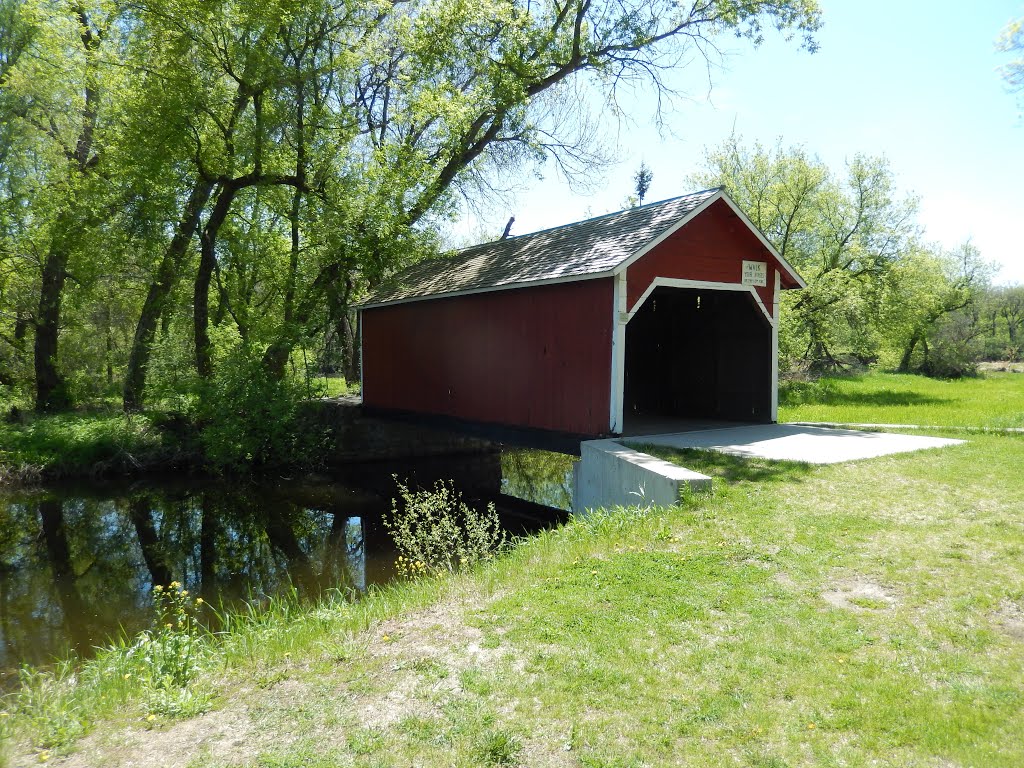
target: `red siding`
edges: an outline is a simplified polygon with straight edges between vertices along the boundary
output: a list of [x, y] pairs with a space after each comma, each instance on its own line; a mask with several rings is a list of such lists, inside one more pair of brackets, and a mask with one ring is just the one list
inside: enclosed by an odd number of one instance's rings
[[367, 406], [450, 416], [468, 420], [592, 435], [605, 434], [609, 427], [613, 285], [611, 277], [537, 287], [514, 289], [443, 299], [426, 300], [362, 310], [364, 401]]
[[743, 260], [764, 261], [768, 263], [767, 287], [756, 289], [769, 313], [772, 308], [774, 289], [774, 273], [780, 266], [756, 236], [725, 202], [719, 200], [627, 269], [627, 291], [628, 307], [631, 312], [655, 277], [661, 277], [741, 284]]

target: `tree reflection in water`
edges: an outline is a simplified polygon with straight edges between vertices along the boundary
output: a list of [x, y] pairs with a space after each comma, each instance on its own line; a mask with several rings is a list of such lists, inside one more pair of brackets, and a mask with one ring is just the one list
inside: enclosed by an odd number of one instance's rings
[[332, 588], [355, 593], [391, 577], [392, 556], [388, 539], [377, 523], [386, 500], [336, 485], [200, 487], [147, 485], [144, 490], [127, 489], [101, 498], [94, 493], [70, 491], [17, 494], [0, 499], [0, 670], [15, 670], [21, 663], [44, 664], [71, 651], [84, 655], [120, 632], [133, 633], [149, 625], [152, 586], [177, 580], [212, 604], [257, 600], [293, 589], [300, 598], [311, 599]]
[[577, 458], [563, 454], [538, 450], [518, 450], [503, 453], [501, 458], [502, 480], [502, 493], [559, 510], [570, 510], [572, 502], [573, 466]]
[[[212, 605], [258, 600], [292, 591], [301, 599], [313, 599], [334, 588], [353, 596], [393, 577], [394, 552], [380, 521], [390, 504], [385, 485], [368, 483], [384, 496], [333, 483], [290, 482], [278, 485], [233, 485], [222, 482], [156, 483], [149, 481], [122, 487], [64, 488], [0, 496], [0, 677], [24, 663], [43, 665], [72, 651], [82, 656], [121, 633], [132, 635], [150, 624], [153, 585], [177, 581]], [[497, 500], [504, 527], [515, 536], [550, 525], [562, 518], [552, 510], [570, 508], [572, 458], [538, 451], [524, 451], [502, 456], [502, 492], [536, 504], [514, 504], [505, 496], [476, 498], [475, 503]], [[453, 467], [445, 465], [433, 468], [448, 473]], [[493, 466], [496, 492], [497, 465]]]

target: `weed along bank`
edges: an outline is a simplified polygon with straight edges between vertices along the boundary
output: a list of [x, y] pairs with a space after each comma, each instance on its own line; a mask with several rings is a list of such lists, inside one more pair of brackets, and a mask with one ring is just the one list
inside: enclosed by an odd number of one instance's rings
[[804, 282], [722, 189], [712, 189], [539, 232], [503, 239], [416, 264], [376, 291], [361, 308], [363, 405], [373, 411], [404, 413], [523, 431], [539, 438], [560, 434], [577, 440], [642, 433], [654, 425], [685, 420], [727, 420], [764, 423], [777, 421], [779, 292], [804, 286]]

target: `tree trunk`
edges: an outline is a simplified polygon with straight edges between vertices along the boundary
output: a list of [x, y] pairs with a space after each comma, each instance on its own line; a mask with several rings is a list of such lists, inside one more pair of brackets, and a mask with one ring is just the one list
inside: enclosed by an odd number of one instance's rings
[[915, 333], [909, 341], [902, 356], [898, 371], [902, 373], [907, 373], [911, 372], [911, 367], [912, 357], [920, 340], [918, 334]]
[[123, 396], [123, 409], [130, 412], [141, 410], [151, 351], [157, 325], [164, 314], [169, 296], [179, 275], [188, 251], [189, 244], [199, 224], [199, 217], [215, 187], [214, 182], [206, 179], [196, 179], [188, 200], [171, 242], [166, 249], [154, 280], [150, 285], [137, 325], [129, 358]]
[[136, 532], [144, 560], [150, 573], [152, 586], [168, 586], [174, 578], [162, 553], [155, 526], [153, 522], [150, 499], [144, 496], [129, 503], [129, 515]]
[[90, 613], [85, 609], [84, 602], [77, 587], [77, 580], [72, 566], [64, 519], [62, 501], [49, 499], [39, 502], [38, 511], [41, 523], [42, 539], [50, 562], [58, 600], [60, 605], [66, 630], [76, 651], [84, 651], [90, 647], [89, 633], [85, 623]]
[[[35, 411], [50, 412], [66, 409], [70, 404], [66, 385], [57, 367], [61, 306], [69, 258], [69, 249], [66, 234], [74, 229], [68, 224], [73, 220], [76, 200], [67, 200], [67, 210], [58, 218], [58, 229], [43, 263], [38, 310], [35, 322], [34, 364], [36, 385]], [[100, 93], [94, 84], [96, 60], [92, 55], [101, 45], [103, 35], [92, 29], [89, 19], [84, 10], [79, 10], [77, 14], [81, 23], [79, 33], [82, 49], [89, 63], [83, 90], [84, 106], [74, 149], [67, 157], [71, 162], [72, 173], [84, 178], [99, 161], [99, 157], [93, 155], [94, 134], [97, 126]]]
[[287, 363], [294, 345], [296, 313], [295, 303], [301, 240], [300, 218], [303, 191], [306, 175], [306, 165], [304, 117], [305, 92], [301, 84], [296, 89], [296, 157], [295, 174], [296, 182], [290, 212], [290, 232], [291, 238], [289, 263], [284, 296], [283, 329], [277, 340], [269, 346], [264, 355], [263, 363], [265, 369], [276, 381], [284, 378]]
[[292, 324], [284, 327], [281, 333], [265, 352], [262, 362], [269, 374], [279, 379], [284, 376], [286, 365], [296, 341], [298, 330], [309, 324], [315, 312], [323, 307], [325, 300], [328, 308], [328, 326], [337, 318], [340, 308], [344, 308], [344, 297], [339, 288], [343, 273], [341, 264], [335, 260], [321, 269], [301, 302], [296, 302]]
[[112, 314], [111, 310], [112, 298], [108, 289], [108, 300], [106, 305], [104, 314], [105, 328], [105, 361], [107, 384], [112, 385], [114, 381], [113, 358], [114, 347], [112, 323]]
[[212, 354], [209, 333], [209, 293], [213, 275], [216, 265], [216, 244], [219, 231], [227, 216], [234, 198], [241, 187], [228, 185], [221, 189], [213, 209], [201, 235], [201, 255], [194, 285], [193, 300], [193, 318], [196, 370], [201, 378], [208, 379], [212, 374]]
[[35, 320], [34, 364], [36, 389], [35, 410], [39, 412], [50, 412], [66, 409], [70, 403], [65, 383], [57, 368], [58, 341], [63, 289], [67, 275], [68, 253], [62, 245], [54, 245], [46, 257], [43, 265], [39, 305]]
[[346, 311], [342, 314], [338, 327], [338, 331], [342, 346], [343, 354], [343, 374], [349, 386], [361, 380], [361, 365], [359, 341], [359, 313], [356, 314], [356, 322], [352, 324], [350, 312]]

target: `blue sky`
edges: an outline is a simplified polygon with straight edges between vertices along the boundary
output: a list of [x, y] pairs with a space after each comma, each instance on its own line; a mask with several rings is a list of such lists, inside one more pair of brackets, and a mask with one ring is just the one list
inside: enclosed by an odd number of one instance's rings
[[1002, 27], [1012, 18], [1024, 15], [1023, 0], [983, 0], [973, 3], [928, 0], [822, 0], [825, 24], [818, 36], [820, 51], [811, 55], [771, 33], [756, 51], [741, 41], [724, 40], [724, 50], [730, 52], [721, 69], [712, 72], [710, 91], [706, 71], [698, 65], [679, 72], [673, 82], [691, 97], [675, 107], [661, 136], [651, 121], [653, 107], [649, 95], [639, 94], [628, 105], [632, 122], [606, 125], [620, 160], [589, 195], [573, 192], [551, 167], [515, 194], [506, 211], [494, 207], [491, 220], [466, 220], [455, 230], [463, 236], [499, 234], [510, 213], [516, 216], [513, 234], [525, 233], [620, 209], [632, 186], [632, 176], [643, 159], [655, 174], [647, 200], [653, 201], [689, 192], [685, 177], [699, 169], [706, 146], [720, 144], [734, 129], [748, 143], [802, 145], [841, 173], [846, 160], [857, 153], [887, 156], [901, 191], [920, 196], [920, 219], [929, 240], [951, 248], [970, 238], [986, 259], [999, 263], [998, 283], [1024, 283], [1024, 98], [1008, 93], [997, 70], [1011, 58], [995, 50], [994, 43]]

